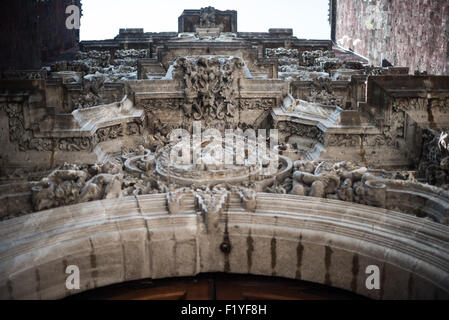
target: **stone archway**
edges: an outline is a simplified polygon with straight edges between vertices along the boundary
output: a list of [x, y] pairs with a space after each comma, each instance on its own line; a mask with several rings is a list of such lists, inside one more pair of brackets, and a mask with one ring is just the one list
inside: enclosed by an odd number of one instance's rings
[[[205, 227], [204, 216], [198, 211], [194, 195], [184, 196], [181, 210], [175, 214], [167, 210], [167, 195], [161, 194], [92, 202], [54, 209], [4, 221], [0, 227], [2, 239], [0, 254], [0, 299], [58, 299], [91, 289], [134, 280], [150, 278], [155, 279], [192, 276], [202, 273], [219, 272], [272, 276], [309, 281], [347, 290], [373, 299], [428, 299], [449, 297], [449, 255], [447, 226], [426, 221], [402, 213], [340, 201], [298, 196], [260, 193], [256, 195], [257, 205], [254, 212], [244, 209], [237, 194], [230, 196], [218, 221], [217, 228], [212, 232]], [[365, 285], [367, 275], [365, 271], [368, 265], [377, 265], [381, 271], [380, 290], [368, 290]], [[66, 288], [66, 269], [70, 264], [80, 268], [80, 290], [71, 291]], [[219, 250], [226, 240], [231, 244], [231, 250]]]

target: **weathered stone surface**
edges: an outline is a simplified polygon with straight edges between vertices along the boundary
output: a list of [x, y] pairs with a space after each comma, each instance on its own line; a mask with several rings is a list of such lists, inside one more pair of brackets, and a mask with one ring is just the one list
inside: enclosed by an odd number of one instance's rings
[[[56, 209], [2, 222], [0, 226], [3, 236], [3, 245], [0, 251], [0, 291], [2, 298], [11, 299], [54, 299], [108, 284], [138, 279], [196, 275], [200, 272], [231, 272], [281, 276], [326, 284], [345, 289], [376, 299], [407, 298], [432, 298], [435, 289], [443, 293], [449, 290], [448, 277], [447, 226], [434, 224], [392, 211], [332, 200], [268, 194], [258, 194], [258, 208], [255, 213], [242, 211], [237, 195], [232, 195], [230, 203], [219, 223], [217, 233], [208, 233], [201, 226], [204, 220], [192, 219], [195, 210], [179, 215], [171, 215], [166, 208], [163, 197], [152, 195], [138, 198], [130, 197], [121, 202], [110, 200]], [[373, 264], [379, 266], [385, 279], [382, 290], [369, 291], [365, 287], [366, 267]], [[65, 266], [73, 264], [79, 266], [81, 271], [81, 290], [72, 292], [65, 288]], [[227, 228], [232, 248], [228, 257], [219, 249]], [[138, 213], [148, 206], [159, 208], [150, 214]], [[113, 221], [118, 215], [123, 221], [118, 225]], [[193, 195], [188, 195], [189, 200], [193, 205]], [[410, 288], [410, 276], [415, 280]], [[36, 282], [35, 270], [40, 271]], [[48, 236], [49, 229], [55, 230]], [[395, 285], [386, 283], [393, 281]]]
[[335, 38], [340, 45], [368, 57], [374, 65], [381, 66], [383, 59], [394, 65], [409, 67], [411, 72], [417, 71], [432, 74], [449, 74], [449, 66], [448, 44], [449, 36], [449, 7], [446, 1], [428, 0], [411, 1], [403, 0], [398, 1], [376, 0], [365, 1], [351, 0], [331, 0], [335, 3], [335, 19], [334, 28]]
[[0, 18], [2, 22], [2, 31], [0, 41], [2, 44], [2, 50], [0, 50], [0, 71], [13, 70], [21, 70], [40, 69], [42, 63], [48, 59], [53, 58], [64, 52], [76, 47], [79, 41], [79, 30], [75, 29], [70, 30], [65, 27], [66, 18], [68, 17], [65, 12], [68, 5], [76, 5], [81, 9], [81, 1], [63, 0], [38, 1], [18, 0], [4, 0], [0, 6]]
[[[193, 276], [203, 272], [219, 272], [265, 275], [312, 281], [353, 291], [375, 299], [443, 298], [449, 295], [448, 273], [449, 173], [448, 129], [449, 77], [430, 75], [409, 76], [407, 68], [371, 66], [363, 59], [323, 41], [296, 39], [291, 29], [271, 29], [266, 33], [238, 33], [235, 11], [220, 11], [210, 7], [199, 10], [186, 10], [180, 18], [180, 33], [151, 33], [138, 29], [122, 29], [114, 40], [82, 42], [77, 56], [67, 61], [57, 61], [43, 70], [2, 72], [0, 83], [0, 212], [0, 297], [7, 299], [38, 299], [59, 298], [102, 286], [139, 279]], [[78, 265], [82, 271], [80, 291], [71, 291], [65, 287], [65, 269], [70, 265]], [[378, 265], [382, 275], [381, 290], [369, 290], [365, 285], [367, 266]]]

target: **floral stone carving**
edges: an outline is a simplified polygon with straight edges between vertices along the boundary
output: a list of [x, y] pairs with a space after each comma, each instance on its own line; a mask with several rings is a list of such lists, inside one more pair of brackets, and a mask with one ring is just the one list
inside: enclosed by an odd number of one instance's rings
[[239, 57], [225, 56], [201, 56], [197, 57], [183, 57], [176, 60], [175, 66], [176, 74], [184, 83], [185, 101], [182, 107], [187, 116], [191, 116], [196, 120], [222, 120], [228, 117], [234, 117], [237, 109], [238, 85], [238, 78], [243, 74], [244, 68], [244, 63]]

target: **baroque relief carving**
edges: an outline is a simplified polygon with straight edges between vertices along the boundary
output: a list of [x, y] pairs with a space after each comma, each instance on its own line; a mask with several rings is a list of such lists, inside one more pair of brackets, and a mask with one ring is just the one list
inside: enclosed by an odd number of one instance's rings
[[260, 109], [261, 110], [267, 111], [275, 107], [276, 107], [276, 99], [272, 98], [258, 98], [256, 99], [239, 99], [240, 103], [239, 105], [241, 109], [248, 110]]
[[445, 98], [447, 99], [432, 99], [431, 98], [430, 103], [432, 110], [437, 110], [439, 114], [440, 113], [446, 114], [449, 113], [449, 98]]
[[355, 147], [363, 145], [364, 146], [375, 147], [388, 146], [399, 150], [404, 143], [405, 117], [405, 112], [393, 106], [389, 122], [385, 125], [381, 127], [382, 133], [380, 134], [369, 135], [359, 134], [335, 134], [326, 136], [326, 145], [334, 147]]
[[287, 121], [282, 121], [278, 123], [278, 127], [280, 131], [289, 133], [289, 136], [297, 135], [298, 136], [305, 137], [316, 140], [321, 143], [324, 143], [324, 139], [325, 137], [323, 132], [318, 128], [316, 126], [299, 124], [300, 123], [295, 123]]
[[355, 134], [354, 135], [348, 134], [335, 134], [326, 136], [326, 146], [333, 147], [358, 147], [362, 145], [365, 146], [374, 147], [385, 146], [397, 148], [400, 146], [397, 140], [393, 139], [393, 136], [388, 128], [384, 131], [388, 134], [367, 135], [363, 135]]
[[338, 147], [344, 146], [345, 147], [351, 147], [360, 146], [361, 142], [361, 138], [359, 135], [341, 134], [336, 134], [332, 135], [327, 135], [326, 138], [326, 144], [327, 146]]
[[385, 135], [365, 135], [367, 136], [363, 136], [363, 145], [366, 146], [374, 147], [379, 146], [394, 146], [395, 144], [393, 139], [392, 138]]
[[[96, 200], [122, 197], [122, 180], [121, 167], [118, 163], [109, 162], [100, 166], [96, 165], [91, 166], [88, 170], [75, 165], [64, 165], [63, 168], [55, 170], [49, 175], [40, 181], [38, 185], [32, 188], [32, 198], [33, 208], [37, 211], [48, 209], [61, 206]], [[90, 176], [91, 180], [87, 180]]]
[[229, 195], [229, 191], [224, 187], [218, 185], [211, 189], [207, 188], [202, 188], [195, 189], [195, 197], [197, 206], [203, 215], [203, 218], [208, 232], [213, 232], [217, 230], [219, 221], [222, 214], [225, 208], [225, 205]]
[[15, 80], [41, 80], [46, 79], [46, 71], [40, 70], [21, 71], [19, 70], [13, 70], [9, 71], [5, 71], [1, 73], [0, 78], [0, 79]]
[[[0, 105], [0, 109], [3, 108], [8, 116], [9, 133], [10, 141], [17, 144], [20, 151], [26, 151], [30, 150], [51, 152], [56, 150], [61, 151], [73, 152], [80, 151], [92, 151], [96, 143], [112, 140], [125, 136], [123, 124], [116, 125], [98, 129], [93, 137], [76, 137], [54, 138], [47, 138], [35, 137], [32, 129], [25, 129], [25, 122], [23, 112], [23, 103], [4, 103]], [[126, 124], [127, 135], [132, 136], [141, 134], [143, 130], [143, 121], [136, 121]]]
[[307, 101], [321, 104], [328, 105], [342, 106], [343, 102], [341, 98], [337, 96], [332, 92], [327, 92], [326, 90], [322, 90], [312, 89], [309, 95], [306, 99]]
[[241, 187], [234, 187], [232, 191], [237, 192], [237, 193], [241, 200], [243, 208], [249, 211], [255, 212], [257, 207], [257, 192], [253, 189]]
[[434, 114], [445, 114], [449, 113], [449, 98], [434, 99], [420, 98], [398, 98], [393, 100], [392, 107], [394, 109], [402, 111], [408, 114], [414, 119], [418, 121], [428, 121], [432, 122], [437, 119], [434, 119]]
[[185, 196], [193, 194], [193, 190], [189, 188], [181, 188], [175, 190], [168, 193], [167, 194], [166, 199], [167, 197], [167, 207], [170, 214], [179, 214], [182, 210], [183, 205], [182, 201]]
[[181, 107], [183, 101], [182, 99], [172, 98], [169, 98], [165, 99], [146, 99], [141, 101], [143, 107], [147, 113], [149, 113], [153, 110], [158, 109], [167, 109], [176, 110]]
[[379, 207], [386, 207], [386, 186], [379, 181], [378, 178], [369, 173], [367, 168], [357, 166], [350, 162], [331, 163], [315, 161], [301, 161], [294, 162], [296, 170], [293, 175], [293, 181], [291, 193], [298, 195], [333, 199], [371, 205]]
[[143, 121], [137, 121], [135, 122], [127, 123], [127, 132], [129, 136], [134, 136], [141, 135], [143, 131], [144, 127]]
[[210, 6], [209, 7], [203, 8], [201, 9], [200, 16], [200, 26], [204, 28], [212, 28], [216, 26], [216, 9]]
[[306, 98], [307, 101], [327, 105], [331, 105], [342, 106], [343, 102], [342, 98], [335, 94], [333, 89], [332, 82], [331, 78], [327, 77], [321, 77], [323, 76], [313, 79], [311, 88], [310, 93]]
[[76, 151], [91, 151], [93, 148], [92, 138], [90, 137], [72, 137], [74, 138], [69, 138], [59, 139], [58, 144], [58, 149], [61, 151], [67, 151], [71, 152]]
[[17, 144], [20, 151], [34, 150], [39, 151], [52, 151], [56, 150], [65, 151], [92, 151], [92, 142], [90, 137], [72, 137], [55, 139], [57, 138], [38, 138], [34, 137], [33, 130], [25, 128], [25, 121], [23, 113], [23, 103], [7, 103], [1, 105], [8, 116], [9, 131], [10, 141]]
[[397, 98], [399, 99], [394, 99], [393, 104], [393, 108], [396, 108], [397, 110], [406, 111], [404, 112], [411, 111], [425, 111], [427, 110], [428, 100], [423, 98]]
[[18, 143], [21, 149], [26, 141], [30, 139], [30, 134], [25, 128], [25, 122], [23, 112], [23, 103], [2, 103], [0, 107], [2, 107], [6, 113], [8, 117], [9, 133], [9, 137], [11, 142]]
[[186, 116], [192, 117], [196, 120], [221, 120], [234, 117], [236, 112], [238, 91], [238, 78], [243, 72], [244, 63], [240, 58], [229, 56], [202, 56], [198, 57], [186, 57], [178, 58], [175, 63], [175, 73], [177, 77], [181, 78], [185, 86], [185, 100], [182, 106]]
[[124, 136], [124, 129], [122, 124], [117, 124], [119, 125], [116, 125], [104, 128], [98, 129], [95, 135], [95, 140], [97, 143], [116, 139]]

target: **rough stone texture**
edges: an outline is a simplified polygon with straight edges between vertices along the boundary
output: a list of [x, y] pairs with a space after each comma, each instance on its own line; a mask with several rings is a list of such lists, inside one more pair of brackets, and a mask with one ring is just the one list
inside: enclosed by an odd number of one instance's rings
[[[227, 209], [222, 212], [216, 232], [208, 233], [199, 207], [194, 204], [192, 194], [181, 212], [172, 215], [167, 209], [163, 195], [152, 195], [100, 201], [44, 211], [36, 214], [7, 221], [1, 223], [2, 244], [0, 251], [0, 299], [56, 299], [106, 285], [147, 278], [156, 279], [183, 276], [193, 276], [203, 272], [245, 273], [258, 275], [277, 276], [320, 283], [348, 290], [375, 299], [416, 299], [449, 298], [448, 227], [428, 222], [392, 211], [333, 200], [259, 193], [257, 211], [250, 212], [243, 209], [237, 195], [231, 197]], [[382, 290], [367, 290], [365, 286], [367, 276], [365, 272], [367, 265], [377, 265], [382, 271]], [[67, 265], [77, 265], [80, 269], [81, 290], [67, 290], [65, 284]], [[220, 246], [227, 236], [232, 246], [230, 253], [221, 252]], [[417, 281], [407, 281], [411, 277]]]
[[208, 27], [219, 28], [223, 32], [237, 32], [237, 11], [231, 10], [223, 11], [217, 10], [212, 7], [207, 7], [200, 10], [185, 10], [179, 18], [178, 21], [178, 33], [187, 32], [195, 32], [197, 27]]
[[[81, 291], [135, 279], [189, 276], [204, 272], [248, 273], [308, 280], [344, 288], [377, 299], [446, 297], [448, 289], [449, 159], [449, 76], [407, 76], [408, 68], [376, 67], [340, 48], [332, 48], [330, 41], [295, 39], [291, 29], [270, 29], [268, 33], [246, 33], [222, 31], [219, 12], [207, 7], [186, 18], [196, 30], [182, 33], [146, 33], [141, 29], [121, 29], [116, 39], [84, 42], [74, 59], [54, 61], [47, 70], [3, 72], [0, 88], [0, 208], [0, 297], [44, 299], [70, 295], [63, 285], [65, 267], [74, 263], [82, 269]], [[365, 267], [376, 263], [384, 273], [381, 291], [368, 291], [364, 285]]]
[[3, 0], [0, 5], [0, 71], [11, 69], [40, 69], [41, 63], [45, 61], [49, 58], [54, 57], [76, 46], [79, 41], [79, 30], [69, 30], [65, 27], [67, 15], [65, 12], [67, 6], [72, 5], [76, 5], [81, 8], [80, 0], [50, 0], [46, 1], [26, 0]]
[[388, 60], [392, 65], [409, 67], [412, 74], [415, 70], [435, 74], [449, 74], [449, 5], [448, 1], [432, 0], [418, 0], [414, 1], [402, 0], [370, 0], [366, 1], [354, 0], [333, 0], [336, 4], [336, 13], [335, 34], [337, 43], [345, 48], [350, 49], [368, 58], [375, 65], [381, 65], [383, 59]]

